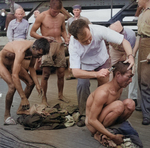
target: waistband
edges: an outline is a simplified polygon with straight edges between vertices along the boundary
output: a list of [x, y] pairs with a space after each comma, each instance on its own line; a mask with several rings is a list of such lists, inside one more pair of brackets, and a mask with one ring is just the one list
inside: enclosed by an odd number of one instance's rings
[[142, 35], [137, 34], [142, 38], [150, 38], [150, 36], [145, 35], [141, 34]]

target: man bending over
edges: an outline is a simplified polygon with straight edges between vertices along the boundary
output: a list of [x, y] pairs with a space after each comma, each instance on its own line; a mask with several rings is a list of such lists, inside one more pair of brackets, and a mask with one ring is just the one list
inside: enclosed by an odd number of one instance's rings
[[[21, 98], [21, 102], [17, 112], [17, 114], [25, 114], [27, 113], [27, 109], [29, 109], [29, 103], [28, 99], [35, 85], [39, 94], [41, 95], [42, 91], [37, 78], [35, 69], [34, 68], [35, 60], [45, 54], [49, 53], [50, 46], [48, 40], [43, 38], [36, 40], [33, 44], [33, 41], [22, 40], [18, 41], [14, 41], [7, 43], [4, 47], [0, 52], [0, 75], [5, 82], [7, 83], [8, 87], [8, 91], [6, 95], [5, 115], [4, 116], [5, 120], [5, 124], [15, 124], [15, 122], [11, 116], [10, 111], [11, 106], [13, 99], [14, 94], [17, 88], [17, 90]], [[20, 78], [26, 85], [26, 87], [24, 91], [21, 85]], [[26, 62], [25, 58], [29, 58], [30, 57], [31, 58], [30, 62]], [[30, 73], [31, 74], [28, 73], [26, 69], [28, 69]]]
[[114, 69], [113, 73], [114, 77], [111, 81], [100, 86], [93, 92], [90, 95], [87, 100], [86, 107], [86, 118], [85, 122], [87, 127], [94, 136], [95, 139], [99, 141], [99, 139], [97, 139], [97, 134], [101, 133], [101, 134], [105, 135], [112, 140], [117, 144], [121, 144], [123, 141], [123, 135], [119, 134], [115, 135], [109, 132], [106, 128], [116, 123], [120, 123], [128, 119], [131, 115], [135, 108], [135, 104], [133, 100], [131, 99], [126, 99], [123, 101], [119, 100], [120, 97], [123, 89], [124, 88], [132, 81], [133, 74], [132, 73], [132, 69], [127, 70], [130, 64], [128, 63], [119, 62], [114, 65]]

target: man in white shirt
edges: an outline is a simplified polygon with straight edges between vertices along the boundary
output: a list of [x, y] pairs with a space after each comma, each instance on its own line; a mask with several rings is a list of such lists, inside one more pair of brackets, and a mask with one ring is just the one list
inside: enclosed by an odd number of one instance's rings
[[110, 29], [103, 26], [97, 25], [87, 24], [85, 20], [80, 19], [75, 21], [74, 21], [69, 28], [69, 33], [73, 36], [71, 36], [69, 44], [70, 64], [70, 68], [72, 68], [73, 75], [78, 79], [77, 91], [78, 101], [79, 110], [81, 117], [83, 116], [83, 118], [81, 118], [77, 124], [78, 126], [82, 126], [86, 124], [84, 123], [85, 117], [85, 113], [86, 101], [90, 93], [90, 88], [89, 90], [90, 84], [89, 79], [92, 78], [97, 78], [98, 82], [98, 86], [99, 86], [109, 81], [109, 72], [108, 68], [110, 68], [110, 62], [106, 47], [104, 40], [118, 44], [122, 44], [127, 54], [128, 59], [125, 61], [130, 63], [130, 65], [128, 69], [132, 67], [134, 64], [134, 59], [132, 55], [132, 49], [130, 44], [126, 39], [125, 41], [124, 36]]

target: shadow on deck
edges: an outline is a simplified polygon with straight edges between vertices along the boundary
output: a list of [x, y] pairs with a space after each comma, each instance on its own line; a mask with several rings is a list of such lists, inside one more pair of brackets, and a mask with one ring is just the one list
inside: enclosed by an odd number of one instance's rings
[[[95, 140], [94, 139], [86, 127], [80, 127], [76, 126], [70, 127], [64, 129], [50, 130], [36, 130], [32, 131], [28, 130], [24, 130], [23, 126], [19, 125], [20, 124], [14, 125], [8, 125], [10, 126], [3, 125], [4, 121], [5, 98], [7, 90], [7, 86], [5, 82], [1, 79], [0, 80], [0, 93], [2, 93], [2, 97], [0, 97], [0, 147], [7, 148], [11, 147], [16, 148], [30, 148], [34, 147], [51, 148], [103, 148], [103, 146], [99, 144], [99, 142]], [[149, 133], [150, 135], [150, 125], [146, 126], [145, 126], [141, 124], [142, 120], [142, 113], [137, 111], [135, 111], [129, 119], [130, 122], [135, 129], [139, 134], [141, 141], [143, 142], [144, 148], [149, 148], [150, 142], [149, 137], [150, 139]], [[48, 103], [52, 106], [56, 104], [56, 103], [60, 103], [65, 106], [66, 104], [62, 102], [59, 101], [57, 95], [57, 89], [56, 74], [52, 74], [48, 82], [48, 90], [47, 94], [48, 98]], [[70, 101], [69, 105], [77, 105], [76, 90], [77, 80], [75, 79], [73, 80], [65, 80], [64, 91], [64, 96], [67, 97]], [[18, 115], [16, 115], [17, 108], [19, 107], [20, 102], [20, 98], [17, 92], [16, 92], [11, 110], [11, 114], [14, 119], [17, 119]], [[41, 103], [41, 101], [38, 96], [36, 89], [34, 87], [34, 89], [29, 99], [31, 107], [34, 103]], [[97, 85], [97, 81], [95, 79], [91, 79], [91, 91], [95, 90], [95, 89]], [[123, 90], [122, 98], [126, 98], [127, 96], [128, 88], [127, 88]], [[41, 76], [39, 74], [38, 77], [40, 81]], [[22, 82], [23, 87], [25, 86]]]

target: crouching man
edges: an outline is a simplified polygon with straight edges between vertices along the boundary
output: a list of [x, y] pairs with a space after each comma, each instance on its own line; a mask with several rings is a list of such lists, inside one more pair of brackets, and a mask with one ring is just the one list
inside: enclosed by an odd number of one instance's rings
[[[0, 75], [5, 82], [7, 83], [8, 87], [8, 91], [6, 95], [5, 115], [4, 116], [5, 121], [4, 124], [16, 124], [14, 120], [11, 116], [10, 111], [13, 99], [14, 94], [16, 90], [16, 88], [21, 98], [21, 102], [17, 112], [17, 114], [26, 114], [28, 109], [29, 109], [29, 103], [28, 99], [35, 85], [38, 92], [40, 95], [42, 92], [42, 90], [39, 84], [34, 67], [35, 62], [36, 58], [38, 58], [45, 54], [49, 53], [50, 46], [48, 40], [43, 38], [40, 39], [36, 40], [35, 42], [31, 41], [24, 40], [18, 41], [14, 41], [7, 43], [4, 47], [0, 52]], [[24, 91], [21, 85], [20, 79], [24, 82], [25, 82], [26, 86], [25, 90]], [[29, 58], [31, 59], [27, 61], [26, 59], [30, 59]], [[29, 74], [27, 71], [28, 68]]]
[[114, 66], [113, 72], [114, 78], [109, 82], [99, 87], [93, 92], [92, 92], [88, 98], [86, 105], [86, 120], [85, 122], [87, 127], [94, 136], [94, 138], [100, 142], [100, 140], [97, 136], [101, 134], [105, 135], [115, 143], [120, 145], [123, 141], [123, 135], [119, 134], [115, 135], [109, 132], [106, 128], [116, 123], [121, 123], [128, 119], [131, 115], [135, 108], [135, 104], [133, 100], [131, 99], [126, 99], [122, 101], [120, 100], [119, 99], [121, 95], [123, 88], [125, 88], [132, 80], [133, 75], [132, 73], [132, 69], [127, 70], [128, 66], [129, 68], [129, 63], [117, 62]]

